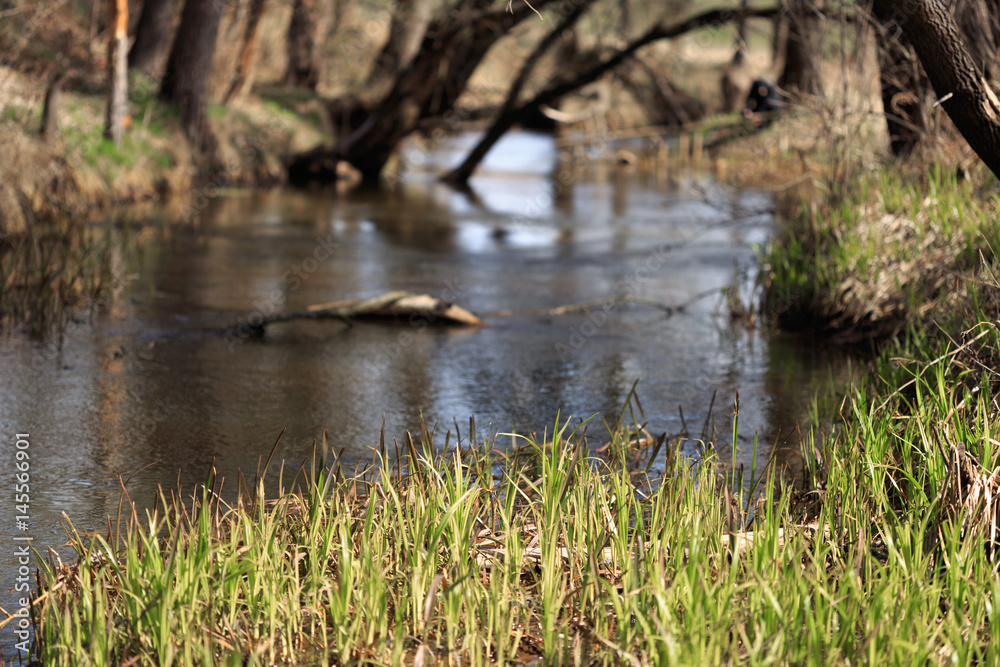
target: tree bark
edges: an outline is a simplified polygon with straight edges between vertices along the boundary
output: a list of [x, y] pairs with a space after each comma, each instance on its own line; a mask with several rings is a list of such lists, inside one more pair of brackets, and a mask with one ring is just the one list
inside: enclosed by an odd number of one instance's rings
[[40, 134], [43, 139], [50, 142], [55, 140], [59, 137], [58, 130], [58, 118], [61, 99], [62, 86], [67, 77], [67, 73], [63, 72], [57, 75], [48, 86], [44, 100], [42, 119], [40, 130]]
[[818, 13], [820, 9], [813, 0], [788, 0], [788, 34], [785, 43], [785, 60], [783, 70], [778, 80], [778, 86], [786, 90], [796, 90], [803, 94], [823, 95], [822, 75], [819, 68], [823, 35], [821, 23], [822, 18]]
[[939, 102], [968, 143], [995, 175], [1000, 179], [1000, 101], [977, 66], [952, 15], [940, 0], [874, 0], [873, 6], [878, 15], [887, 16], [899, 26], [910, 41], [930, 80]]
[[[896, 20], [907, 16], [888, 3], [880, 3], [872, 7], [875, 21], [883, 105], [892, 154], [898, 157], [907, 157], [924, 140], [928, 126], [927, 118], [931, 112], [931, 86], [911, 45]], [[1000, 45], [1000, 5], [983, 0], [950, 0], [945, 10], [951, 10], [977, 69], [988, 79], [995, 79], [997, 74], [998, 45]]]
[[747, 22], [745, 14], [749, 6], [749, 0], [740, 0], [740, 16], [736, 21], [736, 42], [733, 55], [729, 62], [724, 66], [720, 79], [720, 88], [722, 101], [721, 112], [726, 113], [731, 113], [741, 110], [748, 90], [752, 81], [752, 77], [746, 62], [745, 53], [747, 48], [746, 39]]
[[207, 94], [212, 60], [216, 44], [219, 25], [225, 2], [221, 0], [188, 0], [185, 4], [178, 30], [160, 89], [160, 98], [169, 103], [176, 103], [180, 108], [187, 136], [202, 149], [207, 148], [211, 141], [206, 122]]
[[380, 89], [389, 82], [402, 70], [409, 65], [419, 48], [431, 18], [431, 0], [396, 0], [396, 10], [391, 17], [389, 37], [376, 59], [364, 86], [369, 89]]
[[594, 1], [585, 0], [574, 6], [558, 25], [549, 32], [536, 46], [534, 50], [525, 61], [510, 88], [495, 121], [460, 166], [447, 174], [442, 180], [455, 184], [465, 184], [477, 166], [500, 137], [526, 114], [512, 115], [511, 111], [515, 108], [518, 99], [531, 73], [544, 54], [573, 26]]
[[[504, 9], [476, 11], [482, 7], [472, 7], [465, 18], [434, 21], [428, 29], [423, 46], [409, 68], [400, 74], [390, 92], [360, 128], [331, 147], [321, 147], [297, 156], [289, 163], [288, 176], [290, 183], [329, 182], [336, 178], [335, 164], [344, 159], [360, 171], [365, 182], [376, 183], [382, 169], [401, 141], [413, 131], [421, 120], [444, 115], [451, 111], [476, 67], [493, 43], [519, 22], [554, 0], [539, 0], [531, 5], [515, 6], [511, 13]], [[496, 123], [511, 126], [521, 121], [544, 104], [549, 104], [569, 93], [596, 80], [628, 58], [639, 49], [657, 40], [673, 38], [704, 26], [730, 23], [737, 18], [738, 12], [720, 8], [707, 11], [670, 26], [657, 25], [631, 43], [623, 50], [582, 73], [552, 84], [526, 102], [497, 119]], [[772, 17], [779, 13], [778, 7], [747, 11], [747, 17]]]
[[323, 53], [328, 35], [332, 10], [333, 0], [295, 0], [287, 35], [288, 63], [285, 78], [286, 84], [315, 90], [322, 78]]
[[264, 13], [265, 0], [250, 0], [247, 22], [242, 36], [243, 46], [240, 60], [234, 73], [232, 82], [224, 100], [227, 104], [242, 95], [253, 86], [253, 77], [251, 67], [256, 46], [257, 30], [260, 20]]
[[125, 125], [128, 114], [128, 75], [127, 71], [128, 31], [128, 0], [117, 0], [115, 8], [115, 33], [110, 45], [109, 70], [111, 89], [107, 105], [104, 137], [113, 141], [115, 145], [120, 147], [123, 141]]
[[173, 18], [177, 0], [145, 0], [142, 5], [133, 45], [129, 51], [129, 68], [142, 71], [148, 75], [153, 76], [159, 73], [170, 27]]
[[747, 26], [746, 13], [749, 7], [749, 0], [740, 0], [740, 12], [736, 22], [736, 48], [733, 59], [734, 62], [738, 63], [742, 62], [747, 46], [746, 36]]

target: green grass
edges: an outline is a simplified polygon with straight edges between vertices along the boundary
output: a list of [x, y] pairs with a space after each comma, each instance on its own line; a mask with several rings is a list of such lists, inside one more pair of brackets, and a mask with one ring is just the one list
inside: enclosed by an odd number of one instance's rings
[[[360, 478], [318, 464], [298, 478], [295, 491], [266, 504], [261, 484], [243, 489], [232, 506], [220, 501], [213, 477], [188, 501], [166, 493], [145, 517], [125, 514], [110, 524], [107, 535], [86, 540], [67, 526], [79, 556], [75, 564], [42, 563], [45, 592], [36, 604], [42, 664], [398, 664], [418, 660], [477, 665], [541, 661], [545, 664], [994, 664], [1000, 657], [997, 577], [986, 527], [941, 500], [950, 483], [944, 443], [962, 441], [988, 471], [997, 467], [995, 400], [988, 380], [955, 368], [957, 355], [940, 355], [934, 363], [900, 364], [887, 355], [875, 369], [874, 380], [856, 385], [838, 408], [833, 430], [814, 429], [807, 439], [809, 487], [792, 489], [771, 468], [760, 475], [755, 495], [710, 452], [696, 462], [679, 455], [678, 439], [641, 451], [645, 458], [665, 461], [666, 473], [653, 479], [637, 472], [630, 430], [614, 429], [604, 455], [594, 454], [595, 437], [559, 422], [549, 442], [514, 436], [507, 457], [497, 453], [505, 438], [497, 436], [458, 450], [425, 431], [416, 442], [408, 436], [394, 464], [383, 450]], [[986, 327], [977, 345], [997, 346], [996, 331]], [[913, 336], [895, 351], [900, 355], [927, 342]]]
[[[142, 132], [134, 131], [126, 133], [121, 146], [117, 146], [103, 135], [103, 125], [92, 125], [85, 130], [75, 126], [68, 127], [62, 130], [67, 152], [72, 155], [79, 155], [85, 164], [96, 169], [105, 179], [114, 180], [122, 170], [145, 166], [154, 163], [162, 167], [169, 167], [171, 163], [169, 156], [163, 156], [147, 139]], [[155, 128], [162, 132], [162, 125], [157, 124]]]
[[209, 104], [207, 107], [207, 117], [213, 120], [220, 120], [227, 116], [227, 108], [221, 104]]
[[956, 307], [949, 300], [956, 276], [975, 281], [995, 263], [994, 248], [1000, 247], [1000, 201], [995, 194], [984, 195], [968, 182], [957, 182], [951, 171], [935, 165], [920, 183], [906, 180], [900, 170], [887, 170], [859, 177], [843, 201], [829, 204], [819, 215], [804, 211], [798, 219], [791, 221], [762, 254], [765, 301], [763, 310], [776, 316], [781, 324], [838, 332], [860, 332], [880, 339], [900, 332], [906, 324], [928, 321]]
[[41, 114], [40, 108], [31, 108], [23, 107], [12, 104], [6, 104], [0, 111], [0, 124], [8, 124], [22, 126], [28, 131], [37, 131], [40, 126]]
[[299, 114], [292, 108], [284, 105], [285, 100], [271, 99], [266, 99], [264, 103], [266, 111], [271, 115], [282, 118], [288, 121], [294, 121], [298, 119]]

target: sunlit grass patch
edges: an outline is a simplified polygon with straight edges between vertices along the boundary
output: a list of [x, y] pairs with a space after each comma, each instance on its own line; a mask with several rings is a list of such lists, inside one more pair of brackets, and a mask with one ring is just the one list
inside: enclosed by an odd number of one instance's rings
[[[608, 440], [559, 422], [549, 438], [512, 437], [517, 447], [503, 449], [501, 435], [459, 447], [443, 447], [426, 428], [418, 439], [406, 437], [395, 460], [379, 452], [370, 467], [350, 477], [321, 455], [289, 485], [293, 490], [265, 500], [262, 484], [244, 484], [232, 505], [214, 477], [188, 500], [166, 492], [143, 518], [129, 510], [128, 498], [104, 536], [86, 540], [66, 523], [78, 556], [73, 564], [44, 558], [42, 590], [35, 604], [38, 652], [44, 664], [506, 664], [815, 664], [989, 662], [999, 658], [993, 599], [998, 586], [989, 532], [969, 529], [968, 514], [942, 510], [941, 490], [950, 487], [946, 448], [936, 442], [962, 441], [987, 472], [995, 465], [989, 391], [953, 392], [946, 359], [925, 367], [912, 386], [879, 401], [860, 385], [842, 407], [843, 426], [817, 440], [804, 492], [770, 469], [752, 479], [732, 474], [709, 449], [696, 461], [682, 455], [678, 438], [655, 439], [643, 453], [664, 462], [664, 473], [651, 476], [627, 460], [629, 447], [639, 446], [636, 429], [613, 429]], [[910, 419], [900, 416], [915, 391], [920, 397]]]
[[853, 195], [819, 215], [807, 214], [789, 221], [786, 229], [764, 250], [762, 278], [765, 289], [765, 312], [773, 313], [784, 327], [830, 332], [846, 340], [884, 339], [901, 332], [907, 324], [946, 319], [964, 303], [968, 286], [995, 272], [994, 250], [1000, 242], [1000, 221], [996, 197], [979, 197], [974, 186], [937, 167], [920, 184], [904, 180], [901, 173], [889, 171], [861, 178]]

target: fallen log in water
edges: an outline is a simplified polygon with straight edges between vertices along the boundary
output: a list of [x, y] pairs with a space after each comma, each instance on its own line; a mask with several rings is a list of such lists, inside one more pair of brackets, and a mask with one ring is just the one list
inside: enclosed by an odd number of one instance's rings
[[[249, 321], [244, 320], [221, 331], [244, 338], [262, 336], [268, 325], [303, 319], [337, 319], [349, 326], [355, 321], [397, 320], [412, 323], [424, 322], [433, 324], [483, 327], [490, 325], [473, 313], [448, 301], [423, 294], [400, 291], [395, 291], [367, 299], [354, 299], [309, 306], [300, 310], [257, 317]], [[694, 296], [686, 302], [672, 306], [629, 294], [615, 295], [604, 299], [552, 308], [523, 310], [503, 310], [486, 313], [490, 317], [503, 317], [533, 315], [555, 316], [581, 314], [597, 310], [612, 312], [627, 302], [663, 310], [668, 318], [698, 300], [719, 293], [717, 287]]]
[[231, 330], [244, 330], [249, 326], [251, 333], [260, 337], [268, 325], [303, 319], [337, 319], [350, 326], [353, 321], [378, 320], [403, 320], [409, 322], [422, 322], [447, 325], [487, 326], [486, 322], [470, 312], [450, 302], [424, 294], [396, 291], [366, 299], [354, 299], [309, 306], [300, 310], [264, 316], [257, 321], [234, 325]]

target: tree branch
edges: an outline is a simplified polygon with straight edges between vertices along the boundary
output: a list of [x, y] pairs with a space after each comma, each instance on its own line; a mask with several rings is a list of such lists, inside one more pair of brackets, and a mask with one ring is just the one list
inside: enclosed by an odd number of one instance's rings
[[494, 123], [490, 129], [467, 156], [460, 166], [448, 173], [442, 180], [458, 184], [466, 183], [473, 172], [488, 151], [509, 127], [501, 122], [515, 107], [522, 90], [534, 68], [544, 55], [566, 30], [570, 29], [595, 0], [581, 0], [570, 13], [539, 42], [525, 61], [510, 88]]
[[[550, 104], [567, 94], [597, 80], [600, 76], [614, 68], [645, 46], [658, 40], [675, 38], [705, 26], [726, 24], [744, 18], [770, 18], [781, 12], [781, 7], [744, 10], [718, 8], [709, 10], [673, 25], [667, 26], [658, 24], [613, 56], [603, 61], [587, 71], [568, 81], [556, 83], [541, 91], [533, 98], [516, 108], [505, 109], [462, 165], [444, 176], [442, 180], [458, 184], [465, 183], [476, 165], [507, 130], [542, 105]], [[468, 165], [474, 155], [478, 157], [474, 164]]]
[[1000, 179], [1000, 101], [978, 70], [952, 14], [939, 0], [875, 0], [873, 4], [876, 13], [886, 15], [900, 27], [911, 43], [929, 78], [941, 105], [968, 143], [995, 175]]

